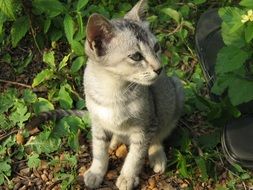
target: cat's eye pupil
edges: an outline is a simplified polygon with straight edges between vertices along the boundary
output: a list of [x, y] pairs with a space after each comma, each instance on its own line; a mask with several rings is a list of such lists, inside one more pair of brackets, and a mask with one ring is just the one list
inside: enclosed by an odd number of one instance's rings
[[143, 57], [141, 53], [139, 52], [137, 52], [129, 56], [132, 60], [136, 61], [140, 61], [143, 60]]
[[159, 43], [156, 43], [154, 47], [154, 51], [157, 52], [160, 50], [160, 46]]

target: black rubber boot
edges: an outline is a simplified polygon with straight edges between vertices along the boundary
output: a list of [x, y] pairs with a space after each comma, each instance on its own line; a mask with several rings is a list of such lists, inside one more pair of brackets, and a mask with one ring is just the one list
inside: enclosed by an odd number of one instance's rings
[[[232, 164], [239, 164], [244, 167], [253, 169], [253, 110], [253, 102], [252, 102], [238, 106], [241, 112], [242, 112], [242, 116], [229, 122], [224, 128], [221, 140], [222, 148], [226, 158]], [[215, 74], [214, 70], [218, 52], [224, 45], [221, 34], [221, 25], [222, 21], [219, 16], [217, 9], [211, 9], [202, 14], [198, 22], [195, 39], [197, 52], [199, 57], [202, 69], [208, 84], [210, 90], [215, 80]]]

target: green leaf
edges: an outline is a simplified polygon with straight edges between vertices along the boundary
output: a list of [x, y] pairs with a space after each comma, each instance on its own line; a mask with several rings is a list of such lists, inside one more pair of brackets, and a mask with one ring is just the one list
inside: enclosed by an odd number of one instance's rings
[[70, 69], [71, 73], [75, 73], [79, 71], [80, 69], [84, 64], [86, 60], [87, 59], [83, 56], [80, 56], [76, 58], [73, 62]]
[[71, 47], [75, 54], [79, 56], [83, 56], [84, 54], [84, 45], [83, 45], [79, 42], [75, 40], [73, 40], [72, 44], [71, 42]]
[[230, 81], [228, 93], [230, 99], [232, 104], [236, 106], [237, 105], [244, 103], [246, 103], [252, 100], [253, 100], [253, 82], [250, 80], [244, 79], [239, 77], [235, 77], [234, 79]]
[[196, 163], [198, 167], [200, 170], [202, 179], [206, 181], [207, 179], [208, 181], [208, 177], [209, 177], [207, 172], [206, 163], [204, 159], [200, 157], [196, 157], [198, 158], [195, 158]]
[[208, 0], [193, 0], [193, 4], [194, 3], [197, 5], [199, 5], [204, 3]]
[[178, 163], [177, 166], [179, 171], [182, 176], [182, 177], [186, 178], [189, 177], [189, 174], [187, 169], [186, 160], [184, 156], [178, 151], [177, 152], [177, 159]]
[[253, 23], [251, 22], [246, 26], [245, 31], [245, 38], [247, 43], [250, 43], [253, 38]]
[[1, 114], [0, 115], [0, 122], [1, 120], [0, 125], [0, 129], [7, 130], [5, 129], [9, 129], [13, 127], [12, 125], [6, 117], [5, 115]]
[[77, 134], [71, 133], [68, 137], [68, 144], [70, 147], [71, 148], [75, 151], [78, 152], [79, 148], [79, 139]]
[[29, 168], [38, 168], [40, 166], [41, 160], [39, 158], [39, 154], [35, 153], [33, 153], [33, 154], [28, 156], [28, 160], [27, 164]]
[[177, 11], [173, 9], [169, 8], [165, 8], [161, 10], [161, 11], [173, 19], [179, 24], [181, 19], [181, 14]]
[[58, 0], [33, 0], [32, 3], [35, 9], [36, 9], [47, 14], [50, 18], [55, 17], [63, 12], [65, 8], [64, 7]]
[[85, 38], [86, 34], [84, 31], [85, 26], [84, 28], [83, 23], [82, 16], [81, 12], [77, 12], [77, 18], [78, 28], [78, 32], [75, 37], [75, 40], [78, 41], [79, 41]]
[[73, 43], [74, 29], [74, 22], [71, 16], [67, 14], [66, 14], [63, 22], [64, 26], [64, 29], [66, 37], [70, 45], [71, 44]]
[[249, 53], [237, 47], [232, 46], [228, 46], [221, 49], [218, 55], [217, 59], [217, 63], [215, 69], [217, 74], [225, 73], [229, 72], [234, 71], [242, 67], [245, 62], [249, 57], [250, 56]]
[[16, 91], [9, 89], [9, 90], [2, 94], [0, 94], [0, 113], [3, 113], [8, 111], [14, 104], [16, 100]]
[[42, 82], [52, 79], [54, 75], [54, 72], [52, 70], [46, 69], [44, 70], [41, 71], [41, 72], [37, 74], [33, 81], [32, 87], [35, 87], [42, 83]]
[[68, 89], [66, 85], [63, 86], [62, 85], [59, 91], [58, 97], [60, 104], [60, 106], [64, 109], [71, 109], [72, 107], [73, 101], [71, 97], [69, 92], [66, 90]]
[[45, 35], [47, 33], [50, 27], [51, 23], [51, 19], [46, 19], [44, 22], [44, 29], [43, 30]]
[[55, 62], [54, 51], [47, 51], [49, 52], [44, 52], [43, 57], [43, 62], [47, 63], [50, 67], [50, 68], [54, 70], [55, 68]]
[[44, 131], [39, 134], [39, 135], [35, 137], [30, 139], [25, 145], [26, 146], [31, 147], [31, 148], [35, 153], [39, 154], [44, 153], [48, 154], [54, 152], [58, 150], [61, 144], [61, 139], [57, 138], [50, 138], [50, 131]]
[[13, 23], [11, 31], [11, 36], [12, 46], [15, 47], [16, 47], [19, 41], [25, 36], [29, 29], [29, 20], [27, 16], [23, 16], [19, 18]]
[[9, 117], [10, 121], [12, 121], [15, 126], [16, 124], [20, 127], [23, 127], [24, 126], [24, 122], [28, 120], [30, 116], [30, 112], [29, 114], [28, 109], [27, 107], [23, 101], [16, 101], [14, 105], [14, 108], [11, 110], [13, 111]]
[[77, 4], [76, 10], [79, 11], [86, 6], [89, 1], [90, 0], [79, 0]]
[[54, 110], [54, 108], [53, 104], [46, 99], [42, 98], [38, 98], [38, 100], [35, 104], [34, 102], [33, 108], [36, 115], [37, 115], [42, 112], [51, 111], [49, 110]]
[[71, 54], [71, 53], [65, 56], [64, 57], [60, 63], [58, 69], [59, 71], [67, 65], [67, 61], [68, 61]]
[[13, 0], [1, 0], [0, 3], [0, 11], [4, 13], [4, 14], [10, 18], [15, 19], [15, 15], [14, 12], [15, 10], [13, 4]]
[[253, 1], [251, 0], [242, 0], [239, 4], [242, 6], [252, 9], [253, 9]]
[[33, 94], [33, 91], [29, 89], [25, 89], [23, 93], [23, 97], [24, 101], [30, 104], [31, 103], [32, 103], [36, 102], [37, 98], [37, 96], [34, 92]]

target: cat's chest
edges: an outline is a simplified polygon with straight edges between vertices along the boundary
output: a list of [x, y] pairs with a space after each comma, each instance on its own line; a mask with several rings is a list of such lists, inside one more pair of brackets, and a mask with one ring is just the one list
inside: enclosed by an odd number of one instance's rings
[[137, 119], [137, 120], [143, 117], [146, 113], [144, 113], [143, 107], [140, 103], [140, 101], [134, 101], [127, 104], [116, 104], [116, 103], [112, 105], [102, 105], [95, 102], [87, 98], [87, 106], [91, 115], [95, 119], [99, 122], [101, 126], [107, 128], [110, 130], [116, 130], [121, 128], [128, 127], [128, 121], [130, 120]]

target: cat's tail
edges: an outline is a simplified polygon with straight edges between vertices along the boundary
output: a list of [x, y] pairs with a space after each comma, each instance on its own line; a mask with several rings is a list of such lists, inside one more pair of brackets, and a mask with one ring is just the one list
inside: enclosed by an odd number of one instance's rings
[[49, 111], [40, 113], [38, 116], [34, 116], [29, 122], [26, 126], [29, 128], [38, 127], [42, 124], [46, 122], [46, 121], [53, 120], [58, 120], [66, 116], [74, 116], [83, 117], [89, 114], [87, 110], [69, 110], [57, 109], [55, 110]]

